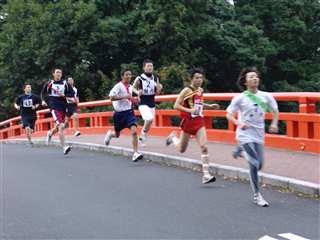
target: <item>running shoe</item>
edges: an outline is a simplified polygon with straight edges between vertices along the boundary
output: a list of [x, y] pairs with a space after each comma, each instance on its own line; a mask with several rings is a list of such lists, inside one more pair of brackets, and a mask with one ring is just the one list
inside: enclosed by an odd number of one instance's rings
[[74, 135], [75, 136], [80, 136], [81, 135], [80, 131], [76, 131]]
[[176, 137], [176, 132], [174, 131], [172, 131], [166, 139], [166, 146], [168, 146], [172, 144], [173, 143], [173, 139], [172, 141], [173, 137]]
[[208, 176], [203, 176], [202, 178], [202, 182], [203, 184], [207, 184], [213, 182], [217, 181], [216, 180], [215, 176], [210, 175]]
[[108, 130], [106, 135], [104, 139], [104, 142], [106, 146], [108, 146], [111, 140], [112, 136], [112, 131], [110, 130]]
[[254, 194], [254, 197], [253, 202], [259, 206], [264, 207], [268, 207], [269, 205], [269, 203], [262, 197], [261, 193], [256, 193], [258, 194]]
[[64, 147], [64, 151], [63, 149], [64, 155], [66, 155], [71, 151], [72, 147], [71, 146], [68, 146]]
[[134, 152], [133, 156], [132, 157], [132, 161], [135, 162], [142, 159], [143, 157], [143, 155], [142, 154], [138, 152]]
[[50, 144], [52, 139], [52, 134], [51, 136], [50, 129], [47, 133], [46, 140], [46, 144], [49, 145]]

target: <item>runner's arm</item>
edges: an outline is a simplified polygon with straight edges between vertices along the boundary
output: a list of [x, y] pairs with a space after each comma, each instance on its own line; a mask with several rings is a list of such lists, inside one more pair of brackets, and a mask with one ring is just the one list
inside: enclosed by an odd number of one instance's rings
[[71, 85], [67, 83], [66, 86], [68, 87], [66, 87], [64, 92], [64, 96], [68, 98], [72, 98], [74, 99], [75, 92], [74, 91]]
[[226, 111], [227, 111], [226, 118], [239, 128], [244, 130], [248, 128], [249, 126], [244, 123], [238, 119], [236, 118], [236, 114], [239, 110], [239, 99], [240, 98], [237, 97], [233, 98], [230, 104], [227, 108]]
[[14, 105], [15, 109], [20, 110], [20, 106], [16, 103], [14, 103]]
[[161, 92], [163, 88], [163, 86], [160, 82], [160, 80], [159, 76], [155, 76], [157, 77], [156, 86], [156, 95], [159, 95]]
[[115, 85], [111, 90], [109, 94], [109, 96], [111, 101], [116, 101], [126, 99], [130, 99], [132, 98], [131, 94], [128, 94], [124, 96], [120, 96], [119, 91], [117, 87], [117, 85]]
[[203, 103], [203, 107], [209, 109], [217, 110], [220, 109], [220, 105], [218, 104], [213, 104]]
[[278, 110], [274, 110], [272, 113], [272, 121], [269, 128], [269, 132], [273, 133], [277, 133], [278, 131], [278, 126], [279, 112]]
[[248, 128], [249, 126], [244, 123], [240, 121], [236, 118], [236, 113], [227, 112], [226, 117], [229, 120], [235, 125], [239, 128], [244, 130]]
[[15, 103], [14, 102], [14, 107], [18, 110], [20, 110], [20, 106]]
[[41, 104], [41, 100], [40, 97], [39, 97], [35, 95], [35, 103], [33, 107], [33, 109], [35, 109], [39, 108], [40, 104]]
[[269, 132], [272, 133], [277, 133], [278, 131], [278, 122], [279, 114], [278, 105], [276, 101], [273, 96], [269, 93], [268, 96], [268, 104], [269, 106], [272, 110], [272, 121], [269, 127]]
[[132, 97], [132, 96], [128, 94], [129, 95], [123, 96], [110, 96], [110, 100], [112, 101], [116, 101], [126, 99], [131, 99]]
[[143, 95], [142, 94], [142, 92], [139, 78], [137, 77], [134, 82], [132, 86], [132, 90], [139, 96]]
[[20, 97], [18, 97], [15, 102], [14, 105], [15, 109], [20, 110], [20, 103], [21, 105], [20, 101]]
[[236, 113], [228, 112], [227, 112], [226, 116], [227, 120], [231, 121], [234, 125], [238, 125], [239, 123], [239, 122], [236, 117]]
[[192, 92], [189, 88], [186, 88], [182, 90], [179, 95], [174, 105], [174, 109], [178, 110], [179, 111], [190, 113], [192, 113], [196, 110], [194, 109], [187, 108], [183, 106], [183, 102], [185, 97]]
[[48, 82], [46, 82], [43, 86], [43, 87], [40, 94], [40, 98], [43, 106], [47, 106], [48, 104]]
[[132, 93], [136, 94], [138, 97], [140, 94], [140, 93], [137, 89], [132, 86]]

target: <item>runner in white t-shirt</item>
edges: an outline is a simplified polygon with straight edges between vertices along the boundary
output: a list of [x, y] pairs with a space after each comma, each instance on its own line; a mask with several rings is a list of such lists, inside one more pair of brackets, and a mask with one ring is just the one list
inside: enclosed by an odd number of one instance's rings
[[[278, 132], [278, 104], [270, 93], [258, 90], [260, 79], [258, 70], [254, 67], [250, 67], [242, 70], [238, 79], [238, 84], [241, 89], [246, 89], [247, 90], [233, 98], [227, 109], [227, 118], [237, 125], [236, 136], [239, 146], [233, 154], [235, 158], [241, 156], [242, 151], [244, 157], [248, 160], [250, 168], [250, 181], [254, 196], [254, 203], [264, 207], [269, 205], [267, 201], [264, 200], [259, 190], [258, 175], [258, 171], [262, 168], [264, 160], [264, 147], [265, 125], [264, 118], [265, 120], [265, 112], [272, 112], [273, 114], [272, 122], [269, 128], [270, 133], [274, 133]], [[238, 112], [238, 118], [235, 117]]]
[[[111, 90], [109, 94], [110, 99], [111, 99], [114, 110], [113, 121], [114, 119], [114, 131], [108, 130], [104, 140], [104, 144], [108, 146], [112, 138], [118, 138], [120, 135], [120, 133], [123, 129], [128, 128], [130, 129], [132, 137], [132, 144], [134, 153], [131, 160], [135, 162], [143, 158], [142, 154], [138, 152], [138, 145], [137, 124], [137, 120], [134, 114], [134, 111], [132, 107], [132, 100], [133, 102], [132, 92], [135, 91], [130, 84], [130, 82], [132, 75], [131, 70], [125, 69], [121, 71], [121, 79]], [[137, 94], [139, 92], [134, 92]]]

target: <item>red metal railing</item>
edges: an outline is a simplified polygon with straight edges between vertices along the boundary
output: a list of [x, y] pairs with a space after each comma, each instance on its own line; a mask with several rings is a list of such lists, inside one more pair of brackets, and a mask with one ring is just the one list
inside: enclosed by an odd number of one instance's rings
[[[296, 93], [273, 93], [273, 95], [278, 102], [297, 102], [299, 106], [299, 112], [281, 112], [279, 116], [279, 120], [285, 123], [285, 132], [283, 135], [277, 134], [266, 134], [266, 145], [269, 146], [296, 151], [302, 150], [307, 152], [320, 153], [320, 114], [316, 113], [316, 103], [320, 101], [320, 93], [294, 92]], [[225, 119], [226, 114], [225, 110], [204, 110], [208, 139], [214, 141], [234, 143], [235, 131], [235, 126], [229, 121], [226, 129], [218, 129], [212, 119]], [[82, 133], [87, 134], [92, 134], [105, 133], [106, 129], [114, 127], [110, 121], [112, 118], [112, 111], [105, 111], [103, 112], [92, 112], [79, 114], [79, 120]], [[174, 124], [171, 117], [178, 117], [179, 113], [175, 110], [163, 109], [157, 111], [154, 126], [151, 131], [152, 135], [164, 136], [168, 134], [173, 130], [180, 130]], [[23, 135], [24, 133], [20, 123], [20, 117], [16, 117], [0, 123], [0, 139], [4, 139], [16, 137]], [[46, 118], [46, 114], [50, 111], [46, 110], [37, 111], [38, 118], [36, 125], [36, 129], [35, 136], [44, 136], [49, 128], [53, 127], [54, 123], [52, 117]], [[203, 96], [206, 101], [230, 101], [237, 93], [210, 93]], [[110, 100], [99, 100], [101, 101], [84, 102], [79, 104], [79, 108], [91, 108], [110, 105]], [[174, 102], [178, 95], [164, 95], [155, 97], [157, 102]], [[267, 113], [266, 116], [267, 121], [271, 119], [271, 114]], [[72, 120], [69, 127], [73, 126]], [[138, 110], [135, 114], [139, 115]]]

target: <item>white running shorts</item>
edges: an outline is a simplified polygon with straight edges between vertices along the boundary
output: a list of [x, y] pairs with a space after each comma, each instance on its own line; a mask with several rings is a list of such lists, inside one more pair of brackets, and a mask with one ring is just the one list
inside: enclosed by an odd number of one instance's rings
[[143, 118], [144, 121], [150, 121], [154, 119], [155, 113], [155, 107], [151, 108], [147, 105], [140, 105], [139, 108], [140, 113], [142, 118]]

